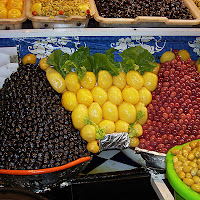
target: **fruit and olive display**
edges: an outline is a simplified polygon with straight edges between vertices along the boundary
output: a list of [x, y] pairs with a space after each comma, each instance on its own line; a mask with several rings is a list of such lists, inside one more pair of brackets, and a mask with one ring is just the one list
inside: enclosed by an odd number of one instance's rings
[[[45, 66], [47, 77], [51, 84], [58, 92], [63, 93], [61, 102], [66, 109], [72, 112], [72, 121], [75, 128], [79, 129], [82, 138], [88, 142], [87, 147], [90, 152], [97, 153], [99, 150], [97, 140], [103, 139], [105, 134], [125, 132], [129, 133], [131, 147], [139, 146], [141, 148], [162, 153], [166, 153], [173, 146], [199, 138], [200, 134], [200, 115], [199, 110], [200, 98], [199, 83], [200, 85], [199, 67], [199, 59], [196, 63], [190, 58], [190, 54], [185, 50], [166, 51], [160, 58], [160, 65], [156, 63], [152, 55], [146, 50], [140, 47], [133, 47], [121, 52], [122, 62], [115, 62], [113, 52], [116, 51], [112, 48], [108, 50], [103, 54], [98, 53], [90, 56], [89, 48], [81, 48], [70, 56], [69, 56], [58, 50], [52, 53], [46, 61], [49, 65], [53, 65], [54, 69]], [[59, 57], [64, 64], [60, 68], [58, 62]], [[52, 76], [58, 76], [59, 86], [54, 78], [54, 83]], [[145, 57], [142, 61], [140, 57]]]
[[90, 5], [88, 0], [79, 0], [73, 1], [75, 0], [70, 0], [66, 1], [62, 0], [56, 1], [58, 0], [50, 0], [52, 1], [46, 0], [31, 0], [31, 8], [32, 15], [37, 16], [44, 16], [53, 18], [54, 17], [58, 16], [69, 17], [73, 15], [81, 16], [85, 16], [90, 13]]
[[[166, 51], [160, 58], [160, 63], [156, 63], [153, 55], [147, 50], [139, 46], [129, 48], [118, 54], [113, 47], [102, 53], [96, 53], [91, 55], [89, 47], [81, 47], [71, 55], [58, 50], [53, 51], [49, 56], [40, 60], [39, 65], [35, 64], [37, 59], [33, 54], [28, 54], [23, 57], [22, 62], [17, 72], [13, 73], [5, 82], [1, 91], [1, 138], [3, 142], [0, 145], [1, 162], [0, 169], [34, 169], [45, 168], [62, 165], [84, 156], [99, 152], [99, 143], [108, 134], [128, 132], [130, 141], [130, 147], [136, 147], [162, 153], [166, 153], [173, 146], [200, 138], [200, 113], [199, 109], [200, 101], [200, 62], [191, 60], [189, 53], [185, 50]], [[115, 61], [116, 54], [122, 58], [119, 62]]]
[[0, 0], [0, 19], [16, 19], [21, 17], [22, 15], [23, 10], [24, 0]]
[[104, 54], [98, 53], [91, 55], [88, 47], [80, 47], [76, 52], [71, 55], [65, 54], [60, 50], [56, 50], [47, 58], [46, 63], [55, 67], [53, 68], [45, 64], [44, 68], [40, 62], [41, 68], [45, 69], [47, 78], [53, 87], [57, 92], [62, 93], [62, 97], [61, 102], [65, 109], [72, 112], [71, 116], [74, 127], [79, 130], [82, 138], [87, 141], [87, 149], [93, 153], [99, 153], [99, 147], [98, 140], [102, 140], [106, 134], [128, 132], [130, 138], [130, 146], [135, 147], [139, 145], [139, 136], [143, 134], [142, 125], [147, 121], [147, 110], [146, 106], [151, 102], [152, 98], [151, 92], [156, 90], [158, 78], [156, 74], [152, 72], [148, 72], [158, 67], [153, 56], [144, 48], [137, 46], [124, 51], [119, 55], [123, 58], [122, 62], [115, 62], [113, 53], [117, 50], [112, 48], [107, 50]]
[[184, 1], [174, 0], [163, 0], [165, 1], [157, 0], [148, 0], [144, 1], [140, 0], [133, 1], [129, 0], [124, 0], [120, 1], [116, 0], [115, 1], [105, 0], [95, 0], [96, 5], [98, 12], [101, 17], [108, 18], [135, 18], [138, 16], [151, 16], [166, 17], [169, 19], [193, 19], [193, 17], [191, 13], [189, 8], [185, 5]]

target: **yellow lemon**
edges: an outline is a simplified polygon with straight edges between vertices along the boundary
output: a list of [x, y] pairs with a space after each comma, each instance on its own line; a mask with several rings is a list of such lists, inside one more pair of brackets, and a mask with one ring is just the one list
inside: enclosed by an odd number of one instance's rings
[[200, 64], [198, 64], [197, 66], [197, 70], [200, 74]]
[[135, 88], [128, 86], [127, 86], [122, 90], [122, 94], [124, 101], [134, 104], [134, 105], [138, 103], [137, 102], [139, 101], [139, 95], [138, 90], [135, 89]]
[[27, 54], [22, 58], [22, 62], [24, 66], [25, 65], [29, 63], [32, 64], [36, 64], [37, 60], [37, 57], [33, 54]]
[[0, 8], [6, 8], [6, 5], [0, 1]]
[[67, 74], [65, 78], [65, 80], [66, 86], [68, 90], [73, 92], [75, 93], [79, 90], [81, 86], [79, 82], [77, 73], [73, 72], [71, 72]]
[[7, 16], [8, 12], [6, 7], [1, 7], [0, 10], [0, 19], [7, 18]]
[[144, 82], [144, 80], [142, 76], [139, 72], [132, 70], [130, 70], [126, 75], [126, 80], [128, 85], [132, 87], [133, 87], [138, 90], [143, 86]]
[[85, 88], [90, 90], [91, 89], [95, 86], [96, 82], [96, 78], [94, 73], [93, 72], [89, 72], [87, 71], [85, 75], [82, 79], [80, 83], [81, 83], [81, 86]]
[[99, 147], [97, 141], [98, 140], [94, 140], [94, 141], [89, 142], [86, 147], [88, 151], [89, 151], [93, 153], [98, 153], [99, 151]]
[[39, 61], [39, 67], [43, 70], [45, 70], [49, 67], [51, 66], [48, 64], [47, 63], [47, 57], [43, 58]]
[[102, 107], [103, 117], [105, 119], [110, 120], [114, 122], [116, 122], [118, 119], [118, 110], [116, 105], [109, 101], [108, 101], [104, 103]]
[[23, 8], [23, 1], [21, 1], [9, 0], [7, 5], [7, 9], [9, 10], [14, 9], [18, 9], [22, 14]]
[[31, 8], [31, 12], [36, 11], [39, 15], [41, 13], [42, 7], [42, 3], [34, 3]]
[[139, 91], [140, 102], [144, 103], [146, 107], [149, 103], [150, 103], [152, 99], [152, 95], [150, 91], [145, 87], [142, 87]]
[[114, 86], [111, 86], [108, 90], [108, 100], [115, 104], [116, 105], [120, 105], [122, 103], [123, 99], [121, 91], [118, 87]]
[[100, 107], [101, 106], [107, 101], [108, 95], [107, 97], [107, 92], [102, 88], [98, 86], [97, 86], [95, 87], [91, 90], [91, 91], [93, 98], [94, 101], [98, 103], [99, 103]]
[[0, 3], [2, 3], [6, 5], [7, 5], [8, 1], [9, 0], [0, 0]]
[[16, 9], [10, 9], [8, 12], [8, 17], [9, 19], [13, 19], [20, 18], [22, 14], [20, 10]]
[[126, 122], [122, 120], [118, 120], [115, 124], [115, 128], [117, 133], [124, 132], [128, 132], [128, 130], [129, 124]]
[[81, 129], [80, 134], [81, 136], [85, 141], [90, 142], [96, 140], [96, 129], [94, 125], [86, 125]]
[[152, 92], [153, 91], [157, 88], [158, 80], [158, 76], [155, 74], [151, 72], [145, 72], [145, 74], [143, 76], [144, 81], [144, 85], [148, 90]]
[[130, 146], [134, 148], [138, 146], [139, 144], [139, 138], [137, 137], [132, 137], [130, 140]]
[[115, 76], [113, 76], [113, 85], [118, 87], [118, 88], [122, 90], [126, 85], [126, 74], [123, 72], [119, 72], [119, 75]]
[[90, 105], [93, 101], [93, 97], [91, 92], [90, 91], [90, 90], [83, 88], [82, 88], [78, 90], [77, 93], [77, 99], [78, 103], [86, 105], [88, 108]]
[[84, 127], [83, 126], [85, 125], [84, 119], [88, 116], [88, 111], [87, 107], [83, 104], [78, 104], [78, 106], [73, 110], [71, 115], [72, 121], [73, 124], [76, 129], [80, 129]]
[[23, 1], [25, 0], [8, 0], [8, 3], [14, 3], [14, 2], [19, 4], [22, 5], [23, 5]]
[[181, 61], [186, 60], [190, 58], [190, 55], [188, 51], [184, 49], [178, 51], [178, 55], [181, 57]]
[[200, 72], [200, 58], [198, 58], [198, 59], [195, 64], [196, 64], [197, 68], [197, 71]]
[[50, 67], [46, 70], [46, 75], [47, 79], [53, 88], [53, 89], [59, 93], [63, 93], [66, 89], [66, 85], [64, 80], [63, 78], [54, 68]]
[[134, 129], [136, 133], [135, 137], [138, 137], [142, 135], [143, 134], [143, 130], [142, 126], [138, 123], [134, 124], [132, 128]]
[[175, 55], [172, 51], [167, 51], [163, 53], [160, 58], [160, 63], [165, 63], [166, 61], [170, 61], [174, 60], [176, 56]]
[[104, 129], [106, 130], [106, 134], [114, 133], [115, 131], [115, 123], [113, 121], [109, 120], [102, 120], [104, 121], [100, 122], [99, 126]]
[[152, 73], [157, 74], [158, 74], [159, 71], [161, 67], [160, 63], [157, 63], [157, 67], [154, 68], [152, 72]]
[[130, 124], [134, 123], [136, 119], [136, 110], [133, 104], [127, 102], [123, 102], [118, 108], [119, 114], [119, 119], [124, 121]]
[[88, 110], [90, 119], [96, 124], [99, 124], [102, 120], [102, 109], [98, 103], [97, 102], [93, 102], [89, 107]]
[[111, 87], [112, 83], [112, 77], [109, 72], [105, 70], [101, 70], [100, 72], [99, 70], [98, 77], [98, 86], [102, 87], [104, 89], [109, 89], [107, 88]]
[[61, 101], [62, 105], [66, 110], [71, 111], [72, 111], [77, 107], [78, 103], [76, 97], [76, 96], [73, 92], [69, 91], [65, 91], [62, 95]]
[[141, 110], [144, 114], [144, 116], [138, 120], [138, 123], [141, 125], [145, 124], [147, 120], [148, 117], [147, 108], [146, 108], [144, 103], [140, 102], [138, 102], [135, 106], [137, 113], [139, 113], [137, 112]]
[[90, 8], [88, 4], [81, 4], [83, 5], [79, 5], [78, 7], [82, 12], [86, 13], [88, 9], [89, 11]]

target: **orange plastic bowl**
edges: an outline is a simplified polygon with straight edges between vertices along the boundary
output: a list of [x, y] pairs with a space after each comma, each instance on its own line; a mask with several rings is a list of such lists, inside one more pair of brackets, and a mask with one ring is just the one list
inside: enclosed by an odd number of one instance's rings
[[41, 192], [53, 187], [58, 186], [62, 183], [64, 182], [68, 182], [72, 179], [76, 177], [79, 173], [83, 171], [90, 161], [92, 157], [90, 156], [86, 156], [61, 166], [50, 168], [43, 169], [29, 170], [12, 170], [0, 169], [0, 180], [1, 184], [6, 185], [4, 186], [20, 187], [26, 188], [35, 192]]
[[12, 170], [0, 169], [0, 174], [15, 175], [36, 175], [41, 174], [50, 173], [62, 170], [73, 167], [74, 166], [87, 161], [91, 159], [91, 157], [89, 156], [85, 157], [83, 157], [71, 162], [61, 166], [50, 168], [43, 169], [31, 170]]

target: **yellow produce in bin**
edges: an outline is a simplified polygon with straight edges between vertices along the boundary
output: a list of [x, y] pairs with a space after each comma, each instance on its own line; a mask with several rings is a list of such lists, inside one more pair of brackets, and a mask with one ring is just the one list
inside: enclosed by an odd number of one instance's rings
[[[77, 13], [73, 12], [75, 11], [73, 4], [73, 0], [68, 2], [69, 3], [65, 6], [57, 5], [57, 2], [56, 2], [45, 7], [42, 7], [42, 2], [34, 0], [27, 0], [27, 2], [26, 13], [28, 17], [32, 22], [33, 28], [39, 29], [50, 28], [58, 28], [79, 27], [87, 27], [89, 20], [89, 18], [93, 16], [94, 14], [94, 5], [91, 4], [91, 0], [88, 0], [88, 4], [84, 3], [78, 6], [77, 8], [82, 14]], [[68, 13], [69, 15], [65, 14]]]
[[[11, 1], [4, 0], [0, 0], [0, 30], [17, 29], [21, 29], [22, 27], [23, 22], [25, 22], [27, 18], [26, 13], [26, 5], [27, 1], [25, 0], [9, 0]], [[4, 9], [2, 4], [6, 5], [5, 6]]]
[[9, 0], [0, 0], [0, 3], [2, 3], [6, 5], [7, 5], [8, 1]]
[[8, 15], [7, 8], [5, 7], [0, 7], [0, 18], [2, 19], [6, 19]]
[[6, 8], [6, 5], [4, 3], [0, 2], [0, 10], [2, 8]]
[[94, 6], [95, 12], [94, 19], [98, 22], [100, 27], [150, 27], [173, 27], [177, 28], [178, 26], [185, 27], [192, 27], [192, 26], [200, 24], [200, 11], [199, 9], [192, 0], [183, 0], [184, 4], [188, 9], [189, 7], [190, 12], [194, 19], [170, 19], [164, 16], [165, 17], [157, 16], [145, 16], [139, 15], [134, 18], [128, 17], [130, 18], [122, 18], [118, 17], [114, 18], [110, 17], [103, 17], [99, 14], [98, 9], [96, 5], [95, 0], [92, 0], [92, 6]]

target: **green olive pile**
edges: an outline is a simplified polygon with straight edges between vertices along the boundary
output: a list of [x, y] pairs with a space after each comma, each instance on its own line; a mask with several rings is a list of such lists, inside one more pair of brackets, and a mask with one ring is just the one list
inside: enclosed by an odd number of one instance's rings
[[191, 189], [199, 193], [200, 193], [200, 141], [191, 141], [188, 145], [184, 145], [180, 150], [176, 149], [172, 149], [171, 152], [174, 155], [173, 160], [175, 170], [180, 179], [182, 179], [185, 184], [190, 187], [191, 187]]

